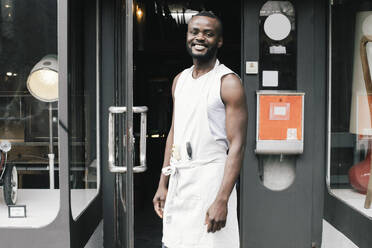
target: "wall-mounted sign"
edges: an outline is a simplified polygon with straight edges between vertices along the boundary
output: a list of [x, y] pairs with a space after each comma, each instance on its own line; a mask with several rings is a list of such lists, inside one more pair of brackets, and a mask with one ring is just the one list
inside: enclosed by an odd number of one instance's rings
[[256, 61], [246, 61], [246, 74], [258, 74], [258, 62]]
[[278, 87], [279, 77], [279, 72], [274, 70], [263, 70], [262, 73], [262, 86], [265, 87]]
[[304, 110], [304, 93], [277, 91], [259, 91], [257, 94], [257, 118], [256, 153], [267, 154], [298, 154], [303, 152], [303, 122]]

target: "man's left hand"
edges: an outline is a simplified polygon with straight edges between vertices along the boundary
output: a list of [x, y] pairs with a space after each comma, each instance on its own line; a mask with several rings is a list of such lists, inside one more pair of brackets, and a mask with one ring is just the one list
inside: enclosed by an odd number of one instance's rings
[[217, 200], [213, 202], [213, 203], [209, 208], [206, 214], [205, 223], [206, 226], [207, 224], [207, 232], [211, 232], [213, 233], [220, 230], [221, 229], [226, 226], [227, 210], [227, 202], [223, 201], [219, 201]]

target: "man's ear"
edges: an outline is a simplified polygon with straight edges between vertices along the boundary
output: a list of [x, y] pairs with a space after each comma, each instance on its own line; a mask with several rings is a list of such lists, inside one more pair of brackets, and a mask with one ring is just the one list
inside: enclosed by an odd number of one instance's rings
[[218, 46], [218, 48], [221, 48], [223, 44], [223, 38], [221, 35], [217, 44]]

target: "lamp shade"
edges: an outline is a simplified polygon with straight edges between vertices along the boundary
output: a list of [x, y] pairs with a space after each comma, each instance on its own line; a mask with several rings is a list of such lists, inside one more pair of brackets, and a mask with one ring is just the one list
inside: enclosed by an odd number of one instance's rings
[[30, 93], [36, 98], [41, 101], [46, 102], [53, 102], [58, 100], [58, 59], [56, 55], [47, 55], [40, 60], [33, 68], [30, 73], [27, 80], [27, 87]]

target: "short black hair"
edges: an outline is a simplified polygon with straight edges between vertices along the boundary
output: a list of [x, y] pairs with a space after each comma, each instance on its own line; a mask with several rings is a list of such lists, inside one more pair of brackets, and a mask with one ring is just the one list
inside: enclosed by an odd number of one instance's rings
[[203, 16], [211, 18], [216, 19], [219, 25], [219, 34], [222, 38], [223, 31], [223, 27], [221, 19], [211, 11], [209, 11], [204, 10], [192, 16], [194, 17], [199, 16]]

